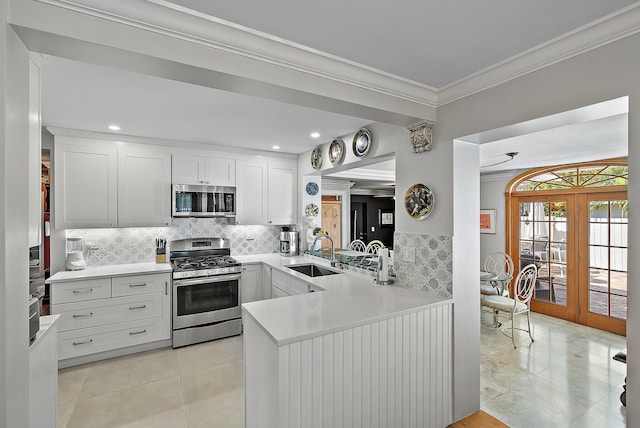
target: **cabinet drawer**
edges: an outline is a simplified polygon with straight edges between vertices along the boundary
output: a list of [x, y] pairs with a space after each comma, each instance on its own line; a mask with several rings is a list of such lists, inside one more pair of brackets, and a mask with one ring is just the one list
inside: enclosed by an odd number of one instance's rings
[[148, 342], [156, 341], [161, 339], [161, 318], [152, 318], [150, 319], [139, 320], [103, 326], [63, 332], [58, 334], [58, 338], [59, 360], [136, 345]]
[[109, 299], [52, 305], [51, 314], [61, 314], [58, 328], [60, 332], [92, 327], [162, 316], [162, 295], [158, 294], [148, 295], [121, 297]]
[[101, 278], [97, 279], [57, 283], [51, 284], [50, 289], [51, 299], [51, 303], [55, 304], [75, 302], [106, 298], [111, 297], [111, 278]]
[[272, 273], [272, 284], [275, 288], [276, 287], [285, 292], [288, 292], [289, 290], [288, 284], [289, 276], [273, 268]]
[[117, 277], [112, 278], [112, 295], [113, 297], [134, 295], [152, 293], [164, 293], [164, 276], [161, 274], [153, 274], [151, 275], [141, 275]]

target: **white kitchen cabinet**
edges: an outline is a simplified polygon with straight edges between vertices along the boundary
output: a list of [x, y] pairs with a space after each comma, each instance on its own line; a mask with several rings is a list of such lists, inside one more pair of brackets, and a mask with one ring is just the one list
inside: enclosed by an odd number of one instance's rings
[[54, 221], [57, 229], [84, 228], [117, 227], [117, 148], [105, 144], [97, 145], [91, 140], [80, 138], [57, 136], [54, 154]]
[[241, 291], [241, 302], [244, 303], [263, 299], [262, 284], [262, 271], [261, 264], [248, 264], [242, 266]]
[[279, 160], [277, 161], [269, 161], [268, 165], [267, 216], [267, 223], [276, 225], [289, 224], [294, 224], [297, 220], [296, 213], [297, 191], [297, 163], [293, 160]]
[[259, 225], [267, 223], [267, 162], [238, 161], [236, 173], [236, 223], [239, 225]]
[[170, 284], [171, 278], [169, 273], [153, 273], [56, 282], [51, 284], [51, 314], [61, 314], [58, 338], [59, 360], [63, 360], [157, 341], [169, 339], [171, 332], [171, 305]]
[[[303, 294], [310, 292], [310, 285], [304, 281], [291, 275], [285, 273], [274, 269], [272, 272], [272, 292], [280, 294], [280, 292], [290, 295]], [[274, 297], [281, 297], [281, 295], [277, 296], [274, 293]]]
[[28, 133], [29, 149], [29, 163], [28, 170], [29, 178], [28, 182], [29, 186], [28, 196], [29, 204], [28, 212], [29, 236], [29, 247], [38, 246], [41, 241], [42, 209], [42, 188], [41, 175], [42, 171], [41, 162], [41, 99], [40, 70], [37, 64], [31, 58], [29, 66], [29, 129]]
[[286, 293], [286, 292], [275, 286], [272, 286], [272, 297], [270, 298], [275, 298], [286, 297], [290, 296], [290, 295]]
[[264, 300], [272, 298], [272, 268], [266, 264], [263, 264], [262, 267], [263, 276], [262, 277], [262, 299]]
[[29, 351], [29, 428], [55, 428], [57, 416], [57, 396], [58, 378], [57, 337], [58, 315], [40, 317], [40, 328], [33, 343], [30, 344]]
[[169, 153], [144, 151], [132, 151], [128, 150], [118, 152], [118, 216], [117, 223], [119, 227], [137, 227], [170, 226], [171, 222], [171, 157]]
[[234, 187], [236, 184], [236, 161], [233, 159], [188, 155], [174, 155], [172, 167], [172, 184], [202, 185], [207, 185], [229, 187]]
[[236, 174], [237, 194], [237, 209], [236, 222], [241, 225], [264, 224], [271, 225], [292, 224], [296, 222], [296, 201], [297, 165], [294, 160], [281, 159], [265, 161], [238, 161]]

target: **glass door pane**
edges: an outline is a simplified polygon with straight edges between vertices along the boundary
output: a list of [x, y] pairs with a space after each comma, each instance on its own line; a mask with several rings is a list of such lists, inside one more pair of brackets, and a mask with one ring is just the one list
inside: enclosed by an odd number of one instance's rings
[[620, 199], [589, 200], [589, 264], [588, 309], [590, 313], [623, 320], [627, 319], [627, 232], [628, 220], [627, 201]]
[[567, 202], [561, 200], [529, 201], [520, 203], [520, 232], [519, 257], [520, 269], [533, 262], [538, 268], [538, 275], [533, 300], [543, 302], [560, 306], [567, 306], [567, 282], [566, 278], [567, 266]]

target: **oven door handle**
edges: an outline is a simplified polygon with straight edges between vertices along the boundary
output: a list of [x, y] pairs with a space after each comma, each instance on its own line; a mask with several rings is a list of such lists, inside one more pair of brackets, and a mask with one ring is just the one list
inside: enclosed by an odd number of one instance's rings
[[241, 274], [233, 274], [231, 275], [224, 275], [186, 279], [174, 280], [173, 283], [175, 287], [203, 284], [219, 282], [223, 282], [241, 279]]

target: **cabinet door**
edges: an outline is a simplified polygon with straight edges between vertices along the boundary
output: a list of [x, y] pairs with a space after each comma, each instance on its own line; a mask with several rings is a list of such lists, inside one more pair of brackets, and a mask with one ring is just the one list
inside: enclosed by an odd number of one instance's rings
[[203, 156], [173, 155], [172, 160], [172, 184], [189, 184], [191, 185], [204, 184], [205, 176], [205, 159]]
[[267, 165], [263, 162], [256, 162], [238, 161], [236, 175], [236, 198], [237, 202], [236, 213], [236, 220], [237, 224], [246, 225], [255, 225], [266, 224], [267, 173]]
[[[96, 145], [93, 140], [69, 137], [56, 137], [54, 160], [54, 180], [55, 206], [54, 221], [57, 229], [80, 228], [116, 227], [117, 219], [117, 151], [113, 148]], [[72, 141], [78, 144], [67, 143]]]
[[171, 159], [170, 154], [139, 151], [120, 151], [118, 158], [118, 227], [136, 227], [169, 226], [171, 219]]
[[28, 192], [29, 202], [28, 220], [29, 228], [29, 248], [40, 244], [41, 240], [42, 208], [42, 185], [41, 176], [42, 172], [41, 161], [41, 138], [40, 85], [40, 70], [33, 60], [30, 60], [29, 69], [29, 129], [28, 133], [29, 137], [29, 188]]
[[272, 288], [272, 298], [276, 298], [285, 297], [289, 296], [289, 294], [274, 286]]
[[252, 264], [254, 265], [249, 265], [243, 266], [241, 284], [241, 302], [244, 303], [263, 299], [262, 292], [262, 271], [260, 265]]
[[297, 165], [295, 161], [275, 161], [269, 162], [268, 171], [268, 195], [267, 199], [268, 213], [268, 224], [292, 224], [296, 223], [296, 208], [297, 170]]
[[234, 187], [236, 184], [236, 162], [234, 159], [212, 158], [207, 157], [205, 160], [205, 184], [209, 185], [218, 186]]
[[262, 299], [268, 299], [272, 298], [272, 268], [267, 265], [263, 263], [262, 269], [263, 273], [262, 282]]

